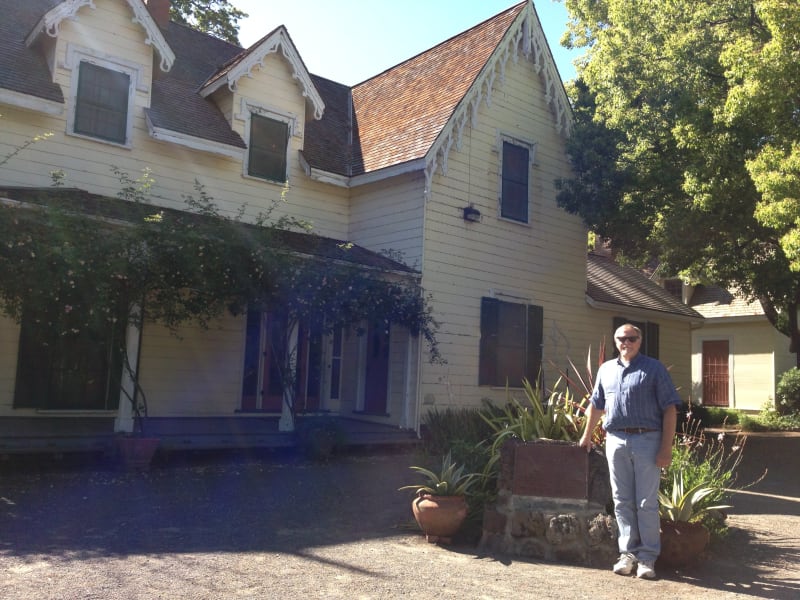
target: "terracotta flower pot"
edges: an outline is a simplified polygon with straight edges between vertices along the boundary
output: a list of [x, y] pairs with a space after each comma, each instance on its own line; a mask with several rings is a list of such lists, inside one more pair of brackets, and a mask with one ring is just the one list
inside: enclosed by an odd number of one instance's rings
[[454, 534], [460, 529], [468, 513], [468, 506], [464, 496], [435, 496], [423, 493], [412, 501], [412, 508], [416, 521], [425, 534], [428, 542], [435, 542], [450, 543]]
[[116, 440], [121, 461], [127, 469], [136, 470], [148, 469], [159, 444], [159, 439], [155, 438], [121, 437]]
[[661, 553], [658, 560], [665, 565], [677, 567], [686, 565], [696, 560], [705, 549], [710, 540], [710, 534], [707, 528], [701, 523], [680, 522], [661, 520]]

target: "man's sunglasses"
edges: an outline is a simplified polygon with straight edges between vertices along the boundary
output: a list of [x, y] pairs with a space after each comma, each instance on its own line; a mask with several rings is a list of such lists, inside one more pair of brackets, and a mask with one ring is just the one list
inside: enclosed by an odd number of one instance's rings
[[621, 343], [626, 342], [631, 342], [629, 343], [635, 342], [639, 340], [639, 336], [619, 336], [621, 337], [616, 337], [616, 340]]

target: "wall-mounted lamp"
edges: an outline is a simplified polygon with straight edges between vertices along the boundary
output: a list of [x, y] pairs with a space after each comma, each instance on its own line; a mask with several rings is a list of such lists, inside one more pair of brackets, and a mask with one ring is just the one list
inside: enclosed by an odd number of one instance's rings
[[465, 221], [472, 222], [480, 222], [481, 216], [480, 211], [472, 206], [468, 206], [463, 208], [463, 217]]

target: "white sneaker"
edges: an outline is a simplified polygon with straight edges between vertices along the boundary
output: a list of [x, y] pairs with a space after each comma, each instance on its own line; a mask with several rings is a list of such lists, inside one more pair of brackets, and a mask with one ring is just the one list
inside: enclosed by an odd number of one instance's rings
[[636, 559], [634, 555], [630, 553], [622, 553], [613, 567], [614, 574], [627, 575], [631, 574], [636, 563]]
[[654, 579], [656, 576], [653, 563], [652, 563], [642, 561], [638, 563], [637, 572], [637, 577], [644, 579]]

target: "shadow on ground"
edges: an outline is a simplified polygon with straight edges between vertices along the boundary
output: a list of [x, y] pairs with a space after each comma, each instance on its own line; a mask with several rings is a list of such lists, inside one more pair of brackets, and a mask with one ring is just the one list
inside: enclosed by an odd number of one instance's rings
[[[474, 597], [478, 580], [484, 597], [504, 597], [521, 589], [542, 589], [541, 597], [684, 597], [695, 594], [711, 597], [800, 598], [800, 480], [800, 438], [751, 438], [740, 466], [740, 482], [752, 481], [766, 469], [768, 474], [745, 494], [735, 494], [729, 520], [731, 535], [712, 547], [699, 564], [672, 571], [661, 569], [657, 582], [645, 582], [613, 575], [607, 570], [481, 555], [474, 545], [434, 546], [425, 543], [410, 514], [410, 494], [396, 489], [415, 480], [408, 467], [419, 460], [412, 450], [367, 449], [340, 456], [327, 463], [316, 463], [284, 451], [245, 455], [233, 454], [177, 455], [145, 472], [122, 472], [103, 462], [83, 464], [8, 461], [0, 467], [0, 561], [18, 571], [12, 590], [38, 588], [19, 574], [43, 561], [64, 561], [75, 566], [58, 568], [77, 577], [76, 564], [93, 565], [98, 561], [151, 557], [173, 564], [177, 556], [190, 561], [207, 560], [216, 569], [232, 555], [248, 555], [286, 572], [287, 557], [300, 557], [304, 568], [321, 569], [320, 577], [341, 571], [375, 586], [375, 575], [391, 593], [408, 594], [421, 591], [416, 577], [448, 577], [448, 593], [463, 587], [461, 597]], [[205, 595], [195, 590], [195, 597], [214, 597], [215, 592]], [[251, 574], [230, 571], [242, 580]], [[229, 570], [241, 563], [228, 563]]]

